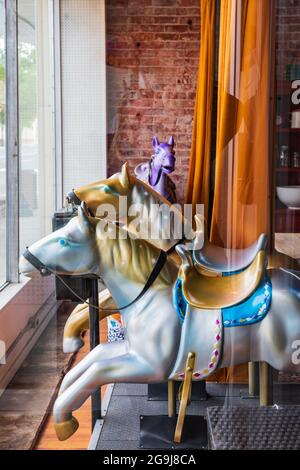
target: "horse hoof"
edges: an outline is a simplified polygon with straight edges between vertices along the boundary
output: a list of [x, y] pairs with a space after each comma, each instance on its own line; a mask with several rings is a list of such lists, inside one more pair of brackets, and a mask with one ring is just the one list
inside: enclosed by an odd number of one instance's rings
[[80, 338], [64, 338], [63, 341], [63, 352], [66, 353], [72, 353], [76, 352], [81, 348], [84, 346], [84, 341]]
[[55, 428], [56, 434], [59, 440], [62, 441], [66, 440], [74, 434], [77, 430], [79, 426], [79, 424], [76, 418], [74, 417], [73, 416], [70, 420], [63, 422], [59, 423], [55, 423]]

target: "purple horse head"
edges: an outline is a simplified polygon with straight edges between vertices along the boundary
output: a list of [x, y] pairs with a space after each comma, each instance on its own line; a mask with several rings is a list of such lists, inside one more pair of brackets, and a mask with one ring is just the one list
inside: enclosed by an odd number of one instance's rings
[[172, 203], [176, 202], [176, 189], [173, 181], [167, 176], [175, 170], [175, 154], [174, 147], [175, 143], [172, 135], [168, 142], [160, 143], [157, 137], [153, 136], [152, 142], [154, 153], [148, 163], [140, 163], [135, 169], [135, 173], [138, 178], [146, 182], [153, 187], [156, 191], [162, 195]]

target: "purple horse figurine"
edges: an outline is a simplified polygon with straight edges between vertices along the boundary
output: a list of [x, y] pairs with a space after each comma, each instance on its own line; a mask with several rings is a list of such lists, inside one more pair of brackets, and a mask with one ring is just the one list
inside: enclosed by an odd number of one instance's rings
[[175, 154], [174, 147], [175, 143], [172, 135], [168, 142], [160, 143], [158, 139], [155, 135], [152, 140], [152, 144], [155, 152], [147, 163], [141, 163], [136, 166], [135, 171], [135, 176], [150, 185], [156, 191], [166, 198], [169, 202], [174, 203], [176, 202], [176, 187], [174, 183], [168, 175], [174, 171], [175, 167]]

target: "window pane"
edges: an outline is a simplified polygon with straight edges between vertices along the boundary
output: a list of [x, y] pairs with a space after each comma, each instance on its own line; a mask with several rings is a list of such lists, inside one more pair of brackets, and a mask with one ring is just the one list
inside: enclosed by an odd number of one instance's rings
[[[51, 185], [52, 177], [52, 128], [50, 70], [50, 46], [49, 23], [44, 19], [47, 15], [47, 3], [34, 0], [18, 0], [18, 40], [19, 62], [19, 122], [20, 144], [20, 252], [22, 253], [26, 247], [42, 237], [51, 230], [51, 217], [53, 213], [53, 205], [54, 191]], [[46, 186], [50, 184], [50, 190]]]
[[6, 280], [6, 174], [5, 151], [5, 42], [4, 44], [5, 36], [5, 13], [4, 0], [0, 0], [0, 5], [0, 261], [0, 287]]
[[38, 141], [37, 137], [38, 133], [37, 110], [37, 78], [36, 45], [35, 0], [22, 0], [18, 2], [19, 21], [18, 26], [19, 41], [18, 45], [19, 53], [19, 121], [20, 143], [20, 250], [23, 251], [26, 244], [30, 245], [35, 237], [39, 237], [39, 217], [37, 217], [38, 203], [37, 187], [38, 167]]

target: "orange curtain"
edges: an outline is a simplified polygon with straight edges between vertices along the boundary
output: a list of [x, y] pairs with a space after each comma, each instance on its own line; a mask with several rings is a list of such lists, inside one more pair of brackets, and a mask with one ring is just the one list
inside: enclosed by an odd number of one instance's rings
[[[272, 59], [273, 49], [272, 36], [273, 0], [221, 0], [218, 77], [218, 106], [214, 196], [211, 227], [211, 239], [213, 243], [233, 248], [242, 248], [251, 244], [263, 232], [270, 235], [271, 219], [271, 209], [270, 202], [271, 182], [270, 165], [272, 153], [270, 133], [272, 129], [270, 99], [272, 92]], [[230, 368], [219, 372], [215, 379], [220, 380], [243, 382], [247, 380], [247, 365]]]
[[215, 0], [200, 0], [201, 29], [200, 40], [200, 53], [198, 79], [194, 117], [194, 125], [193, 129], [189, 171], [186, 192], [186, 203], [192, 203], [194, 210], [196, 204], [204, 204], [205, 216], [207, 217], [208, 213], [210, 182], [210, 165], [211, 143], [211, 127], [213, 100], [214, 65], [215, 47], [215, 20], [216, 4]]
[[270, 104], [273, 44], [271, 40], [272, 34], [273, 0], [221, 0], [220, 25], [217, 132], [215, 184], [211, 230], [211, 240], [218, 245], [240, 248], [250, 245], [262, 232], [270, 234], [271, 213], [270, 208], [270, 164], [272, 152], [270, 134]]

